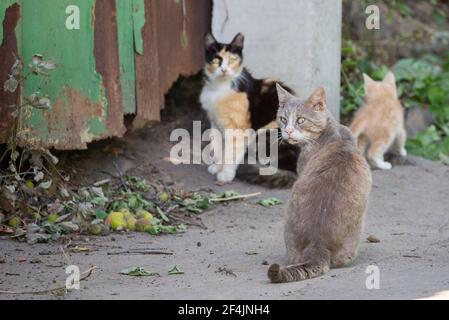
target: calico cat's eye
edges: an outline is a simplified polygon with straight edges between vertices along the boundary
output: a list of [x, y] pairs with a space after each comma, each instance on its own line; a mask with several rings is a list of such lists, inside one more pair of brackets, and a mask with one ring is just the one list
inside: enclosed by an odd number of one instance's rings
[[284, 124], [287, 124], [287, 119], [284, 117], [280, 117], [280, 121]]
[[230, 56], [229, 59], [229, 63], [234, 63], [238, 61], [238, 58], [235, 56]]
[[305, 118], [301, 117], [300, 116], [297, 120], [297, 124], [303, 124], [305, 122]]
[[220, 59], [216, 58], [215, 57], [212, 61], [212, 64], [217, 65], [220, 63]]

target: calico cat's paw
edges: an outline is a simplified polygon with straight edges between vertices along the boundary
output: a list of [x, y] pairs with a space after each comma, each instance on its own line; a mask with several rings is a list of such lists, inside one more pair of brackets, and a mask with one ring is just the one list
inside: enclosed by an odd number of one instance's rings
[[236, 173], [236, 171], [232, 166], [232, 168], [225, 166], [224, 165], [222, 171], [218, 172], [217, 175], [217, 181], [220, 183], [228, 183], [232, 182], [235, 177]]
[[221, 166], [216, 164], [213, 164], [208, 167], [208, 172], [214, 175], [218, 173], [221, 169]]

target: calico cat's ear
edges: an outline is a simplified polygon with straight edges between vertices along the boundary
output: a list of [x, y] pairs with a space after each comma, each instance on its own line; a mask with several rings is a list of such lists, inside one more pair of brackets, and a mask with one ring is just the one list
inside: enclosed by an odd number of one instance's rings
[[309, 98], [308, 101], [309, 101], [309, 105], [313, 108], [314, 111], [318, 111], [320, 112], [325, 111], [327, 107], [326, 104], [326, 95], [325, 90], [323, 87], [319, 87], [319, 88], [315, 90]]
[[277, 95], [278, 95], [279, 107], [284, 107], [292, 95], [286, 90], [278, 83], [276, 83]]
[[231, 51], [237, 53], [241, 53], [243, 49], [244, 43], [244, 36], [242, 33], [238, 33], [230, 43]]
[[206, 33], [204, 37], [204, 42], [206, 50], [212, 49], [212, 48], [216, 47], [218, 43], [217, 41], [211, 33]]

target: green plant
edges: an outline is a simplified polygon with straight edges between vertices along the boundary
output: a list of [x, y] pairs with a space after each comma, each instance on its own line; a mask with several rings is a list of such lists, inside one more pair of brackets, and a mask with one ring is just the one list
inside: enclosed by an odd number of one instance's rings
[[401, 100], [405, 107], [419, 107], [429, 110], [434, 116], [435, 124], [429, 127], [426, 131], [418, 133], [414, 137], [410, 137], [407, 144], [407, 148], [411, 154], [422, 156], [434, 160], [441, 160], [447, 162], [447, 157], [449, 154], [449, 55], [445, 58], [441, 58], [431, 55], [427, 55], [419, 59], [407, 59], [399, 60], [393, 68], [398, 85], [398, 90]]

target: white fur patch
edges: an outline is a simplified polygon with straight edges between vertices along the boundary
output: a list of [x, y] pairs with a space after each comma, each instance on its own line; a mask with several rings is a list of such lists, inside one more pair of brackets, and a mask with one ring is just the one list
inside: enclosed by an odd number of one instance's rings
[[215, 122], [215, 106], [218, 101], [222, 99], [232, 91], [232, 80], [227, 80], [225, 81], [211, 81], [206, 83], [203, 88], [200, 97], [200, 102], [203, 108], [207, 113], [210, 121]]

